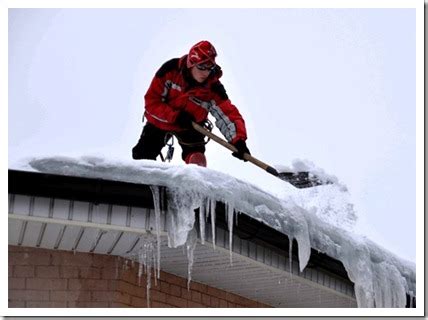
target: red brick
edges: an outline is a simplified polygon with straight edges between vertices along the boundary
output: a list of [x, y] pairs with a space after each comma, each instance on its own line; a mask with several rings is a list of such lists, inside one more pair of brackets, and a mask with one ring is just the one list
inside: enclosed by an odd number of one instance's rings
[[26, 280], [26, 288], [29, 289], [33, 289], [58, 290], [66, 290], [67, 288], [67, 279], [45, 279], [33, 278], [29, 278], [27, 279]]
[[206, 307], [202, 304], [192, 301], [187, 301], [187, 307], [190, 308], [204, 308]]
[[134, 285], [124, 281], [115, 281], [115, 289], [114, 289], [110, 286], [109, 285], [109, 290], [120, 291], [118, 292], [126, 293], [132, 295], [134, 295], [140, 297], [144, 297], [145, 295], [145, 288]]
[[202, 302], [202, 294], [200, 292], [192, 291], [191, 292], [191, 300], [195, 302]]
[[203, 304], [208, 307], [209, 305], [210, 307], [210, 296], [205, 294], [202, 294], [202, 304]]
[[12, 277], [13, 275], [14, 266], [10, 265], [8, 267], [8, 277]]
[[28, 300], [37, 301], [48, 301], [49, 299], [49, 291], [35, 290], [16, 290], [12, 289], [10, 290], [9, 291], [9, 299], [13, 300], [22, 301], [30, 301]]
[[80, 267], [78, 276], [79, 278], [90, 279], [101, 279], [101, 272], [100, 268], [92, 267]]
[[11, 308], [25, 308], [25, 301], [9, 301], [8, 303], [8, 307]]
[[123, 303], [127, 305], [131, 304], [131, 296], [128, 294], [119, 292], [115, 292], [114, 295], [114, 301], [116, 302]]
[[104, 291], [108, 290], [108, 282], [107, 280], [85, 279], [68, 279], [68, 289], [73, 290], [79, 290], [84, 289], [94, 291]]
[[[208, 288], [208, 286], [200, 283], [195, 282], [191, 282], [190, 287], [191, 291], [192, 290], [198, 291], [202, 293], [206, 293]], [[185, 287], [187, 288], [187, 284]]]
[[28, 265], [32, 264], [32, 261], [28, 258], [30, 257], [29, 253], [25, 252], [9, 252], [8, 255], [8, 264], [11, 265]]
[[64, 252], [64, 251], [57, 254], [53, 255], [52, 262], [53, 265], [70, 266], [88, 266], [86, 267], [92, 266], [93, 259], [91, 254], [77, 253], [76, 254], [69, 252]]
[[112, 302], [111, 304], [110, 302], [110, 307], [116, 308], [125, 307], [129, 307], [128, 305], [121, 303], [116, 302]]
[[114, 263], [115, 257], [108, 255], [102, 255], [96, 254], [98, 255], [92, 254], [92, 266], [101, 268], [110, 265], [114, 265]]
[[219, 307], [222, 308], [227, 308], [228, 306], [228, 302], [226, 300], [220, 299], [219, 302], [220, 300], [219, 304], [220, 302]]
[[244, 307], [252, 305], [254, 303], [253, 301], [240, 296], [236, 295], [234, 302], [239, 305], [244, 306]]
[[163, 276], [161, 276], [161, 280], [168, 282], [169, 284], [173, 284], [182, 287], [187, 287], [187, 280], [168, 273], [163, 273]]
[[47, 252], [39, 252], [36, 250], [32, 250], [34, 251], [26, 252], [9, 252], [8, 257], [9, 255], [9, 264], [12, 265], [50, 265], [51, 261], [51, 254]]
[[225, 299], [226, 301], [227, 297], [226, 292], [222, 290], [212, 287], [207, 287], [207, 294], [214, 296], [220, 299]]
[[31, 264], [33, 265], [40, 266], [44, 265], [46, 266], [51, 265], [52, 257], [52, 256], [49, 252], [45, 251], [40, 251], [36, 250], [30, 253]]
[[8, 248], [8, 252], [20, 252], [25, 251], [22, 249], [26, 247], [19, 246], [9, 245]]
[[160, 291], [165, 293], [169, 294], [170, 290], [170, 284], [168, 284], [168, 283], [164, 281], [160, 281]]
[[56, 302], [48, 301], [27, 301], [26, 303], [26, 307], [29, 308], [66, 308], [67, 306], [67, 302], [62, 302], [54, 301]]
[[[132, 295], [142, 298], [145, 298], [147, 294], [147, 288], [142, 286], [134, 286], [134, 290]], [[155, 290], [150, 290], [153, 291]]]
[[219, 299], [216, 297], [211, 296], [211, 301], [210, 306], [213, 307], [219, 307]]
[[133, 296], [131, 298], [131, 306], [134, 307], [147, 307], [147, 299], [145, 298], [141, 298]]
[[231, 302], [227, 302], [228, 304], [228, 308], [236, 308], [237, 307], [236, 304]]
[[191, 295], [191, 291], [187, 289], [183, 288], [181, 288], [181, 297], [187, 300], [191, 300], [192, 299]]
[[50, 294], [50, 300], [53, 301], [90, 301], [91, 299], [91, 292], [89, 291], [74, 291], [66, 290], [68, 291], [61, 290], [57, 290], [59, 291], [51, 291]]
[[101, 268], [101, 278], [104, 279], [120, 279], [121, 273], [121, 269], [119, 269], [112, 267], [104, 267], [106, 268]]
[[155, 308], [171, 308], [172, 306], [168, 304], [155, 301], [154, 301], [150, 303], [150, 307]]
[[60, 266], [59, 269], [60, 278], [72, 279], [73, 278], [79, 278], [79, 267], [75, 266]]
[[35, 275], [35, 271], [33, 266], [15, 266], [14, 265], [13, 270], [14, 277], [34, 277]]
[[226, 293], [226, 300], [230, 302], [233, 302], [234, 303], [238, 296], [234, 294], [227, 292]]
[[25, 289], [25, 278], [9, 278], [8, 281], [8, 288], [11, 289]]
[[173, 296], [169, 296], [166, 302], [171, 305], [177, 307], [186, 308], [187, 306], [187, 300], [177, 297]]
[[94, 291], [93, 293], [92, 291], [91, 300], [94, 301], [103, 301], [114, 302], [115, 294], [115, 292], [109, 291]]
[[68, 307], [79, 308], [108, 308], [109, 306], [109, 302], [99, 302], [81, 301], [71, 301], [67, 302], [67, 304]]
[[42, 278], [59, 278], [59, 267], [57, 266], [37, 266], [36, 269], [36, 276]]
[[176, 285], [170, 285], [170, 294], [175, 296], [180, 297], [181, 295], [181, 287], [180, 287]]
[[144, 274], [142, 276], [141, 274], [141, 279], [138, 278], [138, 273], [133, 270], [127, 270], [122, 274], [121, 279], [132, 284], [138, 284], [138, 280], [139, 281], [143, 284], [146, 283], [146, 278]]
[[150, 300], [153, 301], [161, 302], [163, 303], [167, 301], [167, 297], [166, 294], [155, 290], [150, 290]]

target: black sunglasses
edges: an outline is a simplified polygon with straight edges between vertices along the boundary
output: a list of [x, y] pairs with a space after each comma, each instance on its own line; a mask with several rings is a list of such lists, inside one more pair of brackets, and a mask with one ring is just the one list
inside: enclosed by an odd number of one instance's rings
[[204, 71], [206, 70], [213, 71], [215, 69], [216, 65], [217, 64], [200, 64], [196, 65], [196, 67], [198, 70]]

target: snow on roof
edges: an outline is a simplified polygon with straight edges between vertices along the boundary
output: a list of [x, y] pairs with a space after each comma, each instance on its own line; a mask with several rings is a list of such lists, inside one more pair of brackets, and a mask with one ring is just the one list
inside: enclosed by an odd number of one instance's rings
[[[274, 190], [266, 190], [223, 173], [193, 165], [174, 165], [145, 160], [134, 162], [113, 161], [97, 157], [68, 158], [64, 157], [43, 157], [26, 160], [19, 167], [23, 170], [65, 175], [97, 178], [157, 186], [164, 186], [168, 188], [168, 210], [175, 210], [175, 229], [168, 232], [173, 247], [184, 245], [194, 224], [194, 209], [207, 206], [212, 201], [226, 202], [229, 221], [233, 221], [234, 212], [244, 213], [289, 236], [297, 240], [300, 269], [302, 271], [308, 262], [312, 248], [322, 252], [342, 262], [348, 273], [350, 280], [354, 282], [358, 307], [406, 307], [406, 293], [416, 296], [416, 271], [415, 264], [400, 258], [363, 236], [356, 233], [353, 229], [357, 219], [345, 187], [339, 183], [306, 189], [283, 188], [287, 183], [277, 179], [278, 183], [275, 187], [281, 189], [280, 195]], [[294, 167], [297, 171], [302, 165], [307, 169], [316, 171], [317, 176], [325, 173], [305, 163], [296, 163]], [[155, 209], [159, 210], [157, 203], [159, 196], [154, 191]], [[336, 178], [328, 176], [329, 180], [338, 182]]]

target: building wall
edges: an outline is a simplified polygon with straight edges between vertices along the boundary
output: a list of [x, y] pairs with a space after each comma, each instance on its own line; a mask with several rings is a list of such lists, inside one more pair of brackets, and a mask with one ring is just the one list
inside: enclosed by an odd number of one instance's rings
[[[138, 277], [139, 265], [115, 256], [104, 255], [14, 246], [9, 246], [8, 259], [8, 270], [9, 276], [8, 287], [9, 291], [8, 302], [10, 308], [39, 307], [52, 307], [56, 308], [69, 307], [147, 307], [146, 276]], [[160, 278], [155, 282], [151, 276], [150, 307], [223, 307], [270, 307], [258, 302], [196, 282], [191, 282], [190, 290], [187, 289], [187, 280], [161, 271]]]

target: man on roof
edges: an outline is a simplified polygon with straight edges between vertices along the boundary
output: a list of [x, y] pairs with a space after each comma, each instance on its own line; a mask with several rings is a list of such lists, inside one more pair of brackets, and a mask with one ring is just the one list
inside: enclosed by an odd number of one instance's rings
[[201, 41], [191, 47], [189, 53], [180, 58], [174, 58], [164, 63], [156, 73], [145, 96], [145, 109], [144, 116], [147, 120], [138, 142], [132, 149], [132, 159], [156, 159], [172, 134], [176, 137], [182, 149], [182, 159], [188, 164], [195, 164], [206, 167], [205, 146], [204, 136], [192, 127], [192, 121], [203, 125], [208, 117], [209, 112], [215, 119], [215, 124], [228, 142], [234, 145], [239, 150], [232, 155], [244, 161], [243, 153], [251, 154], [246, 144], [247, 134], [244, 120], [236, 107], [230, 100], [221, 82], [222, 70], [215, 60], [217, 53], [213, 45], [207, 41]]

